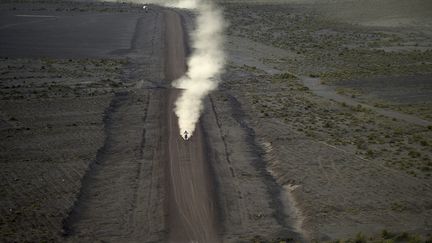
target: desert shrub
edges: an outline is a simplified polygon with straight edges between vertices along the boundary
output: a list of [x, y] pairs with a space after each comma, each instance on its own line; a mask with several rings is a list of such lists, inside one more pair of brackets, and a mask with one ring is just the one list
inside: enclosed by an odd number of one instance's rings
[[421, 154], [419, 152], [412, 150], [410, 151], [409, 151], [408, 155], [413, 158], [416, 158], [421, 156]]
[[400, 234], [395, 237], [395, 240], [398, 241], [405, 241], [409, 239], [410, 237], [409, 233], [405, 232], [404, 232]]
[[354, 240], [354, 243], [365, 243], [367, 242], [366, 239], [365, 235], [364, 235], [360, 232], [358, 233], [357, 234]]
[[394, 234], [391, 233], [384, 229], [383, 231], [382, 229], [381, 235], [383, 239], [390, 239], [394, 237]]
[[284, 73], [282, 73], [277, 76], [278, 78], [285, 79], [294, 79], [298, 78], [294, 75], [290, 73], [286, 72]]
[[408, 243], [421, 243], [422, 241], [420, 237], [421, 236], [414, 235], [416, 236], [411, 236], [408, 241]]

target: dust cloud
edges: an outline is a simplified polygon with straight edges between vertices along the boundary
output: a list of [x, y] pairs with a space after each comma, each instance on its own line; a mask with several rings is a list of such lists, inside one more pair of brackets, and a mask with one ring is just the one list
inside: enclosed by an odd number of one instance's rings
[[204, 0], [188, 0], [172, 1], [152, 0], [148, 1], [142, 0], [126, 0], [126, 2], [131, 2], [143, 4], [151, 3], [169, 7], [190, 9], [197, 12], [196, 27], [192, 34], [192, 53], [187, 62], [188, 69], [185, 75], [172, 83], [172, 86], [182, 90], [180, 95], [176, 102], [174, 111], [179, 120], [179, 130], [181, 137], [187, 131], [190, 137], [193, 133], [197, 123], [203, 110], [203, 100], [210, 92], [216, 89], [220, 80], [220, 75], [225, 64], [225, 54], [223, 49], [224, 35], [224, 31], [226, 27], [221, 9], [216, 6], [212, 1]]
[[182, 90], [180, 95], [175, 105], [175, 113], [178, 117], [179, 121], [180, 135], [187, 131], [191, 137], [195, 129], [196, 125], [203, 110], [203, 100], [210, 92], [216, 89], [220, 80], [219, 78], [225, 63], [225, 54], [223, 50], [223, 34], [225, 27], [222, 12], [215, 5], [210, 2], [187, 0], [178, 2], [178, 7], [187, 6], [192, 7], [197, 10], [198, 14], [196, 21], [197, 25], [192, 35], [192, 43], [193, 51], [188, 60], [188, 69], [186, 74], [179, 79], [173, 82], [173, 86]]

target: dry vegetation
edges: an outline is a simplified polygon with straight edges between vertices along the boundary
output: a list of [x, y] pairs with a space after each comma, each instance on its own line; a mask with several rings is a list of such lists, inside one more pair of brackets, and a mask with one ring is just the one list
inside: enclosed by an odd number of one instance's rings
[[[330, 242], [430, 242], [430, 236], [420, 231], [404, 233], [399, 226], [403, 222], [378, 223], [386, 217], [401, 217], [405, 224], [417, 229], [427, 229], [427, 223], [414, 223], [417, 216], [429, 214], [429, 210], [418, 211], [420, 206], [409, 207], [422, 201], [427, 192], [415, 192], [413, 202], [404, 195], [403, 184], [429, 183], [432, 177], [432, 127], [418, 126], [380, 115], [362, 105], [354, 106], [320, 97], [303, 85], [307, 77], [318, 78], [322, 83], [331, 85], [336, 93], [367, 105], [409, 113], [425, 119], [431, 119], [430, 80], [432, 72], [432, 44], [425, 29], [415, 28], [366, 26], [330, 17], [318, 7], [302, 4], [234, 4], [225, 4], [226, 13], [230, 22], [229, 35], [250, 39], [257, 42], [253, 47], [259, 49], [262, 44], [283, 49], [280, 55], [272, 55], [262, 61], [268, 67], [280, 70], [280, 74], [270, 75], [252, 64], [231, 63], [224, 79], [224, 89], [239, 100], [244, 108], [251, 112], [250, 117], [258, 140], [268, 147], [267, 167], [283, 189], [299, 186], [292, 194], [296, 198], [305, 217], [304, 229], [316, 234], [312, 237], [323, 243], [331, 239], [343, 239]], [[313, 173], [316, 162], [322, 173], [330, 170], [327, 180]], [[331, 149], [352, 157], [341, 162]], [[332, 187], [317, 186], [318, 181], [334, 183]], [[329, 149], [323, 149], [306, 141], [314, 141], [319, 144], [324, 144]], [[371, 189], [369, 183], [382, 183], [380, 189]], [[372, 227], [356, 235], [366, 224]], [[309, 151], [317, 153], [311, 156], [301, 155]], [[347, 173], [342, 177], [338, 165]], [[328, 239], [319, 233], [330, 234]], [[252, 57], [255, 50], [249, 47]], [[385, 185], [388, 181], [395, 186]]]
[[[390, 27], [364, 26], [336, 18], [329, 18], [328, 14], [322, 11], [326, 6], [311, 7], [311, 5], [293, 4], [259, 5], [226, 4], [226, 13], [231, 22], [229, 30], [230, 35], [246, 37], [256, 41], [291, 51], [293, 54], [277, 60], [267, 60], [273, 63], [276, 68], [301, 75], [321, 78], [321, 83], [338, 86], [338, 93], [355, 98], [361, 98], [362, 102], [379, 107], [388, 108], [415, 115], [430, 120], [432, 116], [431, 101], [427, 94], [424, 98], [409, 102], [404, 101], [405, 97], [417, 95], [421, 92], [432, 90], [428, 82], [432, 73], [432, 44], [431, 39], [426, 28], [421, 26], [413, 27]], [[422, 83], [418, 83], [417, 89], [403, 94], [393, 94], [391, 98], [373, 96], [369, 94], [372, 88], [362, 82], [363, 80], [378, 77], [386, 77], [387, 88], [396, 85], [391, 82], [394, 77], [405, 77], [407, 83], [420, 75], [428, 75], [429, 79]], [[359, 80], [354, 87], [346, 84], [346, 80]], [[397, 89], [405, 89], [404, 85], [398, 84]]]
[[[240, 4], [228, 4], [226, 8], [226, 13], [231, 22], [229, 34], [246, 37], [263, 43], [290, 50], [302, 56], [300, 59], [287, 59], [285, 63], [292, 72], [320, 76], [327, 81], [344, 80], [359, 77], [379, 75], [394, 75], [428, 73], [432, 73], [432, 44], [423, 33], [415, 30], [408, 32], [396, 29], [384, 30], [379, 28], [365, 27], [336, 21], [320, 14], [306, 6], [300, 5], [252, 5], [244, 6]], [[394, 51], [384, 51], [395, 46], [405, 47], [404, 52]], [[420, 51], [420, 47], [424, 47], [426, 51]]]
[[19, 11], [25, 10], [28, 11], [52, 11], [53, 13], [58, 12], [67, 12], [71, 13], [78, 12], [123, 12], [142, 11], [141, 6], [137, 6], [132, 3], [128, 3], [118, 4], [106, 2], [92, 1], [85, 2], [69, 1], [47, 0], [2, 0], [0, 3], [0, 10]]
[[104, 114], [115, 92], [126, 89], [121, 80], [121, 70], [127, 60], [89, 59], [21, 59], [1, 58], [0, 65], [2, 71], [0, 90], [0, 134], [3, 139], [0, 143], [1, 178], [0, 195], [1, 200], [0, 215], [0, 235], [3, 241], [25, 241], [29, 239], [45, 242], [59, 240], [62, 232], [62, 221], [67, 215], [74, 202], [80, 187], [82, 177], [104, 141]]
[[62, 60], [49, 58], [37, 59], [19, 59], [1, 58], [0, 63], [1, 75], [0, 94], [3, 100], [10, 100], [63, 97], [92, 96], [110, 93], [113, 88], [117, 88], [122, 86], [121, 75], [121, 67], [127, 63], [127, 60], [104, 59], [64, 59]]
[[[325, 101], [315, 96], [303, 86], [293, 77], [288, 74], [271, 76], [259, 74], [250, 76], [246, 79], [240, 78], [230, 80], [228, 84], [229, 89], [234, 89], [240, 91], [253, 108], [259, 118], [276, 118], [291, 126], [309, 137], [335, 145], [354, 152], [364, 158], [385, 161], [386, 165], [402, 170], [413, 176], [417, 176], [429, 178], [432, 173], [432, 129], [398, 122], [378, 115], [362, 107], [353, 107], [331, 101]], [[251, 68], [233, 67], [233, 72], [249, 70]]]

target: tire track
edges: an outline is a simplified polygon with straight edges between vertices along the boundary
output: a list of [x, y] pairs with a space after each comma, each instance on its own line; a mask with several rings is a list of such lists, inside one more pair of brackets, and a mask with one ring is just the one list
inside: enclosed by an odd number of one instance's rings
[[98, 152], [96, 158], [90, 165], [83, 179], [80, 193], [64, 225], [67, 238], [73, 240], [118, 240], [122, 239], [137, 240], [145, 239], [142, 233], [139, 216], [141, 195], [146, 190], [141, 190], [142, 177], [143, 163], [141, 151], [146, 139], [142, 137], [145, 133], [143, 126], [143, 117], [139, 115], [139, 110], [144, 110], [144, 120], [146, 116], [148, 107], [142, 108], [149, 103], [138, 104], [135, 99], [135, 95], [125, 92], [116, 93], [105, 113], [104, 126], [106, 137], [103, 147]]
[[[180, 93], [180, 90], [170, 89], [167, 94], [168, 106], [167, 104], [168, 140], [167, 173], [169, 176], [168, 184], [169, 200], [169, 242], [220, 242], [217, 226], [216, 219], [217, 214], [213, 197], [214, 194], [210, 170], [205, 152], [205, 145], [201, 126], [198, 125], [193, 137], [186, 141], [179, 135], [178, 121], [174, 111], [175, 101]], [[186, 72], [186, 46], [182, 20], [178, 13], [171, 11], [165, 11], [166, 35], [166, 60], [165, 73], [166, 79], [170, 82], [178, 78]]]
[[243, 201], [243, 196], [238, 182], [236, 178], [236, 175], [235, 170], [232, 165], [232, 164], [228, 150], [228, 146], [225, 138], [222, 132], [222, 126], [217, 112], [216, 109], [212, 96], [209, 96], [210, 103], [212, 108], [212, 111], [214, 115], [218, 129], [219, 134], [224, 146], [224, 150], [225, 158], [228, 164], [228, 167], [233, 178], [235, 187], [238, 194], [239, 201], [238, 210], [238, 211], [240, 215], [240, 224], [242, 225], [248, 222], [248, 217], [245, 211], [244, 210], [246, 207]]

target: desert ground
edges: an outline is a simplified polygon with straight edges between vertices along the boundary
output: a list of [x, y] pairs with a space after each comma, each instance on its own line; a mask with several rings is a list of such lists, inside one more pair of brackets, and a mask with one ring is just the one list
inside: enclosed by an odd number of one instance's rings
[[276, 2], [218, 1], [228, 25], [225, 35], [227, 62], [218, 90], [206, 97], [202, 116], [194, 135], [186, 142], [178, 134], [177, 118], [173, 111], [175, 101], [181, 91], [173, 88], [171, 82], [186, 73], [188, 57], [192, 51], [191, 34], [195, 28], [196, 12], [152, 5], [145, 12], [139, 4], [116, 2], [23, 0], [0, 2], [0, 166], [0, 242], [432, 242], [432, 6], [427, 0], [414, 0], [409, 3], [394, 0], [333, 1], [280, 1]]

